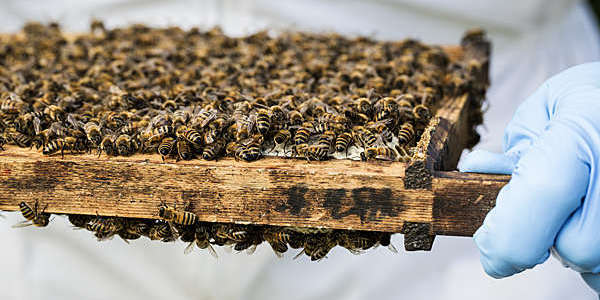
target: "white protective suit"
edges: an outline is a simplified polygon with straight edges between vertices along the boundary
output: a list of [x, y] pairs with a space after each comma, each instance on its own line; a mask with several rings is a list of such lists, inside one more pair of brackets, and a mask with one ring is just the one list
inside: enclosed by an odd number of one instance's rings
[[[162, 244], [142, 239], [126, 244], [119, 238], [99, 244], [89, 232], [71, 230], [67, 220], [57, 216], [48, 228], [11, 229], [21, 216], [11, 212], [0, 224], [0, 242], [0, 299], [201, 299], [519, 299], [593, 299], [597, 298], [574, 271], [563, 268], [554, 258], [534, 269], [503, 280], [495, 280], [485, 275], [479, 264], [478, 251], [470, 238], [437, 237], [432, 251], [394, 254], [381, 247], [357, 257], [338, 247], [319, 263], [309, 262], [305, 257], [294, 261], [289, 252], [284, 259], [277, 259], [266, 244], [260, 246], [254, 255], [230, 254], [218, 249], [220, 257], [216, 260], [207, 253], [197, 250], [189, 255], [183, 255], [183, 243]], [[156, 25], [200, 26], [206, 28], [220, 24], [228, 34], [241, 35], [265, 28], [323, 31], [369, 35], [382, 39], [401, 39], [408, 36], [417, 37], [428, 43], [456, 44], [466, 29], [477, 26], [485, 27], [493, 43], [491, 74], [492, 85], [488, 93], [489, 109], [486, 114], [481, 148], [500, 152], [503, 130], [518, 104], [548, 77], [570, 66], [599, 59], [599, 37], [594, 18], [585, 3], [573, 0], [557, 1], [531, 0], [510, 1], [492, 0], [390, 0], [356, 1], [327, 0], [181, 1], [135, 0], [85, 1], [77, 0], [43, 1], [6, 0], [0, 2], [0, 27], [3, 32], [18, 30], [26, 20], [60, 21], [66, 31], [84, 31], [92, 17], [101, 18], [110, 27], [139, 22]], [[397, 248], [403, 249], [402, 235], [392, 238]]]

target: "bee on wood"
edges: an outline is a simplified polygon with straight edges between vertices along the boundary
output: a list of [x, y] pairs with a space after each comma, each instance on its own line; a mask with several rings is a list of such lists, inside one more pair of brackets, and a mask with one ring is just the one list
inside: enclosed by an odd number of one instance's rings
[[218, 140], [206, 146], [203, 150], [202, 154], [202, 158], [205, 160], [214, 160], [218, 158], [224, 149], [225, 148], [224, 141], [220, 140]]
[[353, 139], [359, 143], [362, 147], [367, 148], [372, 146], [376, 144], [378, 140], [377, 136], [375, 135], [370, 131], [364, 127], [362, 126], [355, 126], [352, 131]]
[[364, 251], [377, 246], [379, 236], [374, 235], [370, 233], [360, 232], [339, 232], [337, 239], [338, 245], [346, 249], [355, 255], [362, 254]]
[[101, 128], [100, 127], [97, 122], [92, 121], [86, 122], [83, 128], [87, 138], [90, 143], [94, 146], [98, 147], [100, 144], [102, 140]]
[[132, 154], [134, 149], [133, 142], [131, 136], [124, 134], [120, 134], [115, 141], [114, 145], [116, 149], [118, 154], [124, 156], [128, 156]]
[[64, 137], [66, 138], [61, 138], [49, 141], [43, 148], [43, 154], [50, 155], [60, 151], [62, 156], [64, 157], [64, 151], [69, 150], [74, 151], [79, 149], [78, 144], [78, 140], [73, 137]]
[[26, 220], [12, 226], [15, 228], [24, 227], [28, 226], [33, 225], [37, 227], [46, 227], [49, 223], [51, 214], [44, 212], [47, 206], [40, 212], [38, 206], [38, 202], [36, 199], [33, 210], [26, 202], [23, 201], [19, 203], [19, 208], [23, 216]]
[[405, 122], [400, 128], [398, 134], [398, 142], [400, 145], [404, 145], [409, 143], [413, 138], [415, 134], [414, 128], [412, 124], [408, 122]]
[[429, 109], [425, 105], [419, 104], [414, 107], [413, 112], [414, 117], [417, 121], [424, 122], [428, 122], [431, 117], [431, 115]]
[[118, 154], [118, 150], [115, 145], [115, 142], [117, 138], [117, 136], [113, 134], [108, 134], [104, 136], [102, 140], [98, 146], [98, 156], [99, 158], [102, 152], [103, 152], [110, 156], [114, 156]]
[[194, 156], [194, 152], [193, 154], [192, 148], [187, 140], [183, 138], [178, 138], [176, 143], [177, 153], [177, 161], [182, 160], [191, 160]]
[[291, 132], [287, 129], [281, 129], [274, 135], [273, 139], [274, 145], [271, 151], [277, 147], [281, 147], [285, 150], [286, 145], [287, 145], [291, 138]]
[[256, 113], [256, 127], [259, 133], [263, 134], [264, 135], [268, 132], [271, 126], [271, 122], [270, 111], [266, 109], [258, 109]]
[[372, 147], [366, 148], [364, 152], [362, 153], [361, 154], [361, 158], [364, 160], [378, 159], [380, 160], [393, 161], [397, 158], [397, 156], [396, 152], [392, 149], [386, 146], [375, 146], [377, 147]]
[[295, 145], [304, 144], [308, 143], [310, 137], [313, 130], [313, 124], [310, 122], [305, 122], [301, 127], [297, 129], [295, 134], [294, 137], [294, 141]]
[[171, 223], [176, 224], [187, 226], [193, 225], [197, 223], [198, 219], [197, 215], [191, 212], [185, 211], [177, 211], [176, 207], [170, 208], [164, 203], [162, 203], [159, 208], [159, 212], [158, 213], [161, 218], [166, 221]]
[[261, 147], [264, 141], [264, 136], [257, 134], [252, 137], [240, 142], [238, 149], [236, 151], [236, 158], [241, 159], [247, 161], [253, 161], [259, 159], [262, 155], [261, 151]]
[[347, 155], [347, 152], [348, 148], [351, 144], [353, 139], [352, 134], [349, 132], [344, 132], [337, 136], [335, 143], [335, 148], [337, 152], [346, 152]]
[[165, 158], [173, 153], [174, 146], [176, 145], [176, 141], [175, 138], [169, 137], [165, 137], [161, 142], [157, 149], [158, 153], [161, 155], [163, 162]]
[[22, 148], [30, 147], [33, 141], [33, 139], [29, 136], [22, 133], [18, 132], [13, 129], [6, 132], [5, 138], [7, 142], [13, 143]]

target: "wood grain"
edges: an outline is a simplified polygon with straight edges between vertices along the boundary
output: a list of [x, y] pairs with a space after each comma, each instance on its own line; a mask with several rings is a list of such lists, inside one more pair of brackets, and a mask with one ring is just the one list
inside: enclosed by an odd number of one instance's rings
[[47, 157], [35, 151], [8, 146], [4, 152], [0, 152], [0, 210], [16, 210], [19, 202], [38, 200], [52, 213], [75, 213], [146, 218], [157, 218], [157, 208], [162, 202], [182, 204], [191, 202], [191, 211], [197, 214], [202, 221], [265, 224], [304, 227], [320, 227], [399, 232], [405, 221], [431, 222], [433, 195], [430, 191], [415, 192], [404, 190], [403, 185], [404, 163], [362, 162], [346, 160], [335, 160], [324, 162], [309, 162], [293, 159], [267, 158], [251, 163], [225, 159], [215, 162], [197, 160], [173, 163], [162, 163], [156, 155], [138, 155], [131, 157], [98, 158], [94, 155], [59, 156]]
[[507, 184], [511, 176], [452, 172], [435, 172], [433, 182], [434, 201], [433, 212], [433, 231], [439, 235], [464, 236], [471, 236], [482, 223], [487, 213], [494, 207], [496, 198], [501, 188]]

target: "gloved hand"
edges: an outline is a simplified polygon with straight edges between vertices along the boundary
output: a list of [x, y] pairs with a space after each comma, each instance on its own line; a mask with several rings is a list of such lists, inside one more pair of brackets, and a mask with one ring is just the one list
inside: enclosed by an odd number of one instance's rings
[[483, 224], [473, 236], [481, 254], [481, 262], [486, 272], [492, 277], [499, 278], [509, 276], [544, 262], [549, 256], [550, 250], [567, 266], [581, 273], [587, 284], [600, 293], [600, 275], [592, 273], [600, 272], [600, 85], [600, 63], [590, 63], [571, 68], [549, 79], [520, 106], [505, 131], [503, 155], [482, 151], [474, 151], [461, 162], [459, 169], [464, 172], [472, 172], [512, 174], [512, 179], [499, 193], [495, 207], [488, 213]]

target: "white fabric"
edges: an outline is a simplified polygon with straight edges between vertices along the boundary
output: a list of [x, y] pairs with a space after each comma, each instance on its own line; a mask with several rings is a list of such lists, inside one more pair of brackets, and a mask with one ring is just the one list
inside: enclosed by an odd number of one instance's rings
[[[191, 299], [507, 299], [596, 299], [576, 273], [562, 267], [554, 259], [534, 269], [504, 280], [495, 280], [485, 276], [479, 264], [477, 249], [469, 238], [437, 237], [433, 252], [392, 254], [386, 249], [378, 249], [356, 257], [338, 247], [321, 263], [311, 263], [304, 258], [294, 261], [289, 252], [283, 260], [276, 259], [267, 245], [262, 245], [254, 255], [220, 253], [219, 260], [198, 251], [190, 255], [183, 255], [183, 243], [161, 244], [145, 240], [133, 241], [130, 246], [118, 239], [98, 244], [87, 231], [70, 231], [65, 218], [57, 217], [47, 229], [13, 229], [9, 226], [21, 219], [17, 214], [6, 214], [8, 218], [0, 221], [0, 254], [0, 299]], [[419, 37], [424, 41], [445, 44], [457, 43], [466, 28], [482, 26], [487, 30], [494, 44], [491, 69], [492, 86], [488, 93], [489, 109], [485, 116], [482, 143], [477, 147], [500, 151], [503, 129], [518, 104], [549, 76], [573, 65], [599, 59], [599, 35], [587, 6], [579, 1], [522, 0], [518, 1], [482, 0], [401, 0], [351, 1], [332, 0], [174, 1], [111, 0], [107, 1], [38, 1], [8, 0], [0, 2], [0, 28], [4, 31], [15, 31], [27, 20], [60, 21], [68, 31], [85, 31], [92, 16], [103, 19], [108, 26], [119, 26], [137, 22], [159, 25], [201, 26], [206, 28], [218, 24], [231, 34], [240, 35], [264, 28], [333, 31], [349, 34], [367, 34], [383, 39], [400, 39], [408, 36]], [[402, 236], [396, 235], [392, 241], [402, 250]]]

